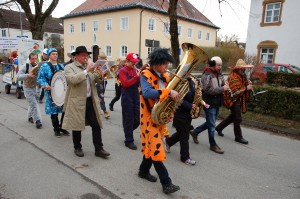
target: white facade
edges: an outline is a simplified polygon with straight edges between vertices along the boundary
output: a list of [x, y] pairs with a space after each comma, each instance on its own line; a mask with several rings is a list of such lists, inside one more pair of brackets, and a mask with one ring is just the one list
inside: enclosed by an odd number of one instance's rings
[[[300, 29], [298, 16], [300, 5], [300, 0], [252, 0], [251, 3], [250, 14], [248, 28], [246, 47], [246, 52], [248, 55], [257, 56], [259, 62], [268, 62], [289, 64], [300, 65], [299, 61], [300, 39]], [[281, 5], [279, 19], [277, 24], [277, 19], [274, 15], [275, 11], [279, 4]], [[273, 17], [268, 19], [265, 18], [267, 11], [271, 11], [268, 13]], [[266, 51], [266, 49], [269, 49], [265, 56], [263, 55]], [[273, 19], [276, 21], [272, 24]], [[271, 19], [271, 23], [267, 21]], [[272, 52], [272, 48], [275, 50]]]

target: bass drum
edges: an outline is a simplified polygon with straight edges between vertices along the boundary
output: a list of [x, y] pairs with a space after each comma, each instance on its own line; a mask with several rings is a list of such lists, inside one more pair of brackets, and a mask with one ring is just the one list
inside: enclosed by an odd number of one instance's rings
[[64, 71], [61, 70], [56, 72], [55, 73], [52, 78], [51, 83], [51, 96], [54, 104], [55, 104], [58, 106], [62, 106], [64, 103], [66, 93], [67, 89], [67, 83], [66, 79], [64, 75]]

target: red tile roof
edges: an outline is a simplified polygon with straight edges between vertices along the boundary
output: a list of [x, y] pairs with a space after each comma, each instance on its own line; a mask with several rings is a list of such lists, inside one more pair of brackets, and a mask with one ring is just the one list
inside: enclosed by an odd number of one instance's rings
[[[147, 9], [156, 12], [167, 14], [168, 9], [169, 5], [168, 0], [86, 0], [86, 1], [69, 13], [69, 14], [65, 15], [62, 19], [95, 14], [106, 12], [111, 12], [120, 10], [138, 8]], [[178, 4], [177, 9], [179, 19], [180, 18], [198, 23], [209, 26], [218, 29], [220, 28], [216, 26], [190, 3], [186, 0], [178, 0]]]

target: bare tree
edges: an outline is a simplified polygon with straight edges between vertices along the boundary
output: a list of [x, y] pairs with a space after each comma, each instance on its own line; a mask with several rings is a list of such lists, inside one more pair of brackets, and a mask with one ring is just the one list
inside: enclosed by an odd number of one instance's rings
[[33, 0], [33, 6], [31, 6], [31, 0], [8, 0], [0, 4], [0, 6], [12, 7], [12, 3], [15, 3], [21, 6], [22, 10], [23, 9], [26, 16], [30, 25], [30, 30], [32, 34], [32, 38], [34, 39], [41, 40], [43, 39], [44, 28], [44, 24], [47, 17], [49, 17], [58, 4], [59, 0], [51, 0], [49, 6], [44, 5], [44, 0]]
[[178, 0], [170, 0], [169, 3], [169, 7], [168, 11], [170, 23], [170, 31], [169, 29], [170, 36], [171, 48], [172, 54], [175, 59], [174, 67], [179, 65], [179, 51], [178, 53], [179, 45], [178, 33], [177, 12], [177, 6]]

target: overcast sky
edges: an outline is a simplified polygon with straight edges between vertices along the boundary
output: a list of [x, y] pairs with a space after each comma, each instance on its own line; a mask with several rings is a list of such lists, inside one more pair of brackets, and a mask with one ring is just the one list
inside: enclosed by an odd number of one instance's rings
[[[251, 0], [225, 0], [229, 3], [221, 3], [220, 8], [219, 5], [218, 0], [187, 0], [192, 4], [202, 13], [210, 20], [216, 25], [221, 28], [218, 34], [227, 35], [229, 36], [234, 34], [238, 36], [241, 42], [246, 42], [250, 5]], [[53, 14], [54, 17], [62, 17], [70, 12], [86, 0], [60, 0], [58, 5], [54, 11]]]

